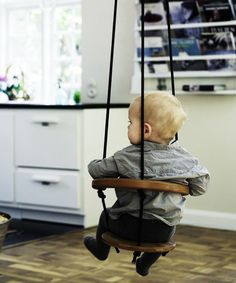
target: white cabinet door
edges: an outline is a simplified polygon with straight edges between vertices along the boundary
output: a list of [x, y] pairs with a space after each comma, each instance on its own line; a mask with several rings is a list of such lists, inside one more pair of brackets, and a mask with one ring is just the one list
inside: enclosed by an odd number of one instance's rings
[[0, 202], [14, 202], [14, 168], [13, 159], [14, 161], [13, 152], [13, 140], [14, 136], [13, 132], [14, 126], [13, 128], [14, 117], [12, 112], [7, 110], [0, 110]]
[[80, 208], [81, 200], [80, 194], [81, 190], [79, 186], [79, 172], [77, 171], [48, 170], [22, 168], [18, 168], [16, 172], [16, 202], [19, 204], [27, 204], [45, 206], [64, 208], [69, 208], [76, 209]]
[[19, 166], [38, 167], [47, 168], [74, 169], [79, 169], [79, 162], [80, 158], [79, 155], [80, 147], [79, 143], [80, 127], [79, 128], [80, 121], [78, 112], [62, 110], [25, 110], [16, 112], [15, 124], [16, 138], [15, 136], [16, 165]]

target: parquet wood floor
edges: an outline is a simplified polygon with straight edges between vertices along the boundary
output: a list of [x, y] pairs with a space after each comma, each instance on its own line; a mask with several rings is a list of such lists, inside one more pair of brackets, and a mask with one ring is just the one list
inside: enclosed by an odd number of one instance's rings
[[90, 229], [82, 231], [75, 231], [56, 236], [51, 236], [22, 245], [20, 245], [5, 249], [0, 253], [0, 283], [132, 283], [191, 283], [236, 283], [236, 232], [201, 228], [186, 226], [179, 226], [175, 238], [177, 245], [176, 249], [165, 257], [162, 257], [152, 269], [151, 274], [146, 277], [142, 277], [136, 274], [134, 266], [131, 262], [132, 257], [130, 252], [122, 251], [119, 255], [112, 249], [111, 255], [107, 261], [101, 262], [92, 257], [84, 247], [82, 241], [84, 235], [92, 234], [95, 229]]

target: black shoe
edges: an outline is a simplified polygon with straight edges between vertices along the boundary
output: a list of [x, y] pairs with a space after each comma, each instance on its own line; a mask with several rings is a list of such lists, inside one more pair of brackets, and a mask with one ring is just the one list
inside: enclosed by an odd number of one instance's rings
[[104, 257], [103, 255], [100, 255], [98, 250], [97, 249], [97, 245], [96, 240], [95, 238], [91, 236], [88, 236], [84, 238], [84, 244], [89, 251], [99, 260], [104, 260], [108, 257]]
[[141, 264], [141, 260], [139, 257], [136, 261], [136, 272], [142, 276], [147, 276], [149, 273], [149, 268], [142, 267], [144, 266]]

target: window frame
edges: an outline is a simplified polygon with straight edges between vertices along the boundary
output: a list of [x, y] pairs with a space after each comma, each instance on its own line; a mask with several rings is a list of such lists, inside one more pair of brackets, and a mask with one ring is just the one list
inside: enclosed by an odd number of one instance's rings
[[82, 0], [13, 0], [0, 0], [0, 63], [1, 61], [0, 70], [0, 74], [4, 74], [7, 67], [7, 65], [10, 60], [8, 51], [10, 42], [8, 41], [9, 27], [9, 14], [12, 10], [19, 9], [30, 9], [37, 8], [42, 11], [41, 34], [41, 52], [42, 56], [41, 61], [42, 70], [41, 85], [41, 90], [40, 100], [42, 104], [55, 104], [56, 88], [53, 84], [55, 82], [56, 72], [56, 66], [54, 61], [53, 52], [55, 48], [54, 41], [54, 9], [55, 7], [75, 5], [82, 5]]

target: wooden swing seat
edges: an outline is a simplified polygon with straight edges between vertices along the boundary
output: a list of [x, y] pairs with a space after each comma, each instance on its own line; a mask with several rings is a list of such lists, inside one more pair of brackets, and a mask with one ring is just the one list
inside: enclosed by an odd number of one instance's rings
[[92, 186], [94, 189], [101, 190], [105, 190], [108, 188], [124, 189], [137, 190], [149, 190], [159, 192], [167, 192], [178, 193], [182, 195], [188, 195], [189, 193], [189, 189], [187, 185], [182, 184], [163, 181], [140, 179], [136, 179], [116, 178], [103, 178], [99, 179], [94, 179], [92, 182]]
[[106, 232], [102, 234], [102, 238], [104, 242], [110, 246], [115, 247], [119, 249], [122, 249], [132, 251], [136, 251], [152, 253], [166, 253], [174, 249], [176, 245], [177, 244], [173, 242], [161, 243], [144, 243], [144, 242], [139, 245], [137, 245], [137, 241], [133, 241], [124, 239], [110, 232]]
[[[164, 181], [150, 180], [133, 179], [115, 178], [103, 178], [101, 179], [96, 179], [92, 181], [92, 187], [97, 190], [105, 190], [108, 188], [124, 189], [135, 190], [149, 190], [159, 192], [167, 192], [178, 193], [182, 195], [189, 195], [189, 189], [187, 185], [169, 182]], [[133, 241], [124, 239], [108, 231], [102, 234], [102, 238], [104, 242], [110, 246], [121, 249], [133, 251], [155, 253], [161, 253], [164, 255], [175, 248], [176, 244], [175, 242], [157, 243], [146, 243], [142, 242], [139, 246], [136, 241]]]

